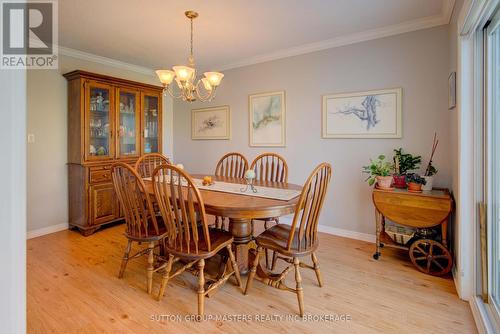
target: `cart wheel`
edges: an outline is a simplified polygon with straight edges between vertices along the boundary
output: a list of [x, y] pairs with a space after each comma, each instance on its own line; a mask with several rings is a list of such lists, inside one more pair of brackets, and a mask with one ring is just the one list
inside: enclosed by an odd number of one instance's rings
[[439, 242], [429, 239], [419, 239], [412, 243], [409, 250], [409, 254], [412, 262], [417, 268], [419, 270], [424, 273], [436, 276], [441, 276], [446, 274], [451, 270], [452, 264], [452, 259], [448, 250]]
[[381, 252], [377, 252], [373, 254], [373, 258], [376, 260], [378, 260], [381, 254], [379, 253]]

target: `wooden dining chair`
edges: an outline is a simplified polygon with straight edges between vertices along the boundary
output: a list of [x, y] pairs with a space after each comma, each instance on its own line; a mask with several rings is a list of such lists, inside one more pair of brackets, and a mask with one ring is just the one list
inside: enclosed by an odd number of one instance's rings
[[157, 166], [164, 164], [171, 164], [170, 159], [158, 153], [150, 153], [142, 156], [138, 159], [135, 165], [135, 169], [142, 178], [146, 178], [151, 177], [154, 170]]
[[[221, 157], [216, 165], [215, 174], [217, 176], [231, 177], [238, 178], [244, 178], [245, 173], [248, 169], [248, 160], [241, 154], [237, 152], [230, 152]], [[227, 227], [225, 223], [226, 219], [225, 217], [217, 216], [215, 218], [215, 223], [216, 227], [223, 230], [227, 230]]]
[[[125, 216], [126, 226], [125, 236], [128, 242], [123, 257], [118, 277], [122, 278], [129, 260], [145, 255], [147, 255], [147, 290], [150, 294], [152, 290], [153, 273], [164, 268], [164, 266], [154, 269], [154, 248], [164, 241], [167, 232], [166, 227], [161, 218], [155, 216], [151, 200], [145, 191], [145, 186], [141, 177], [132, 167], [125, 163], [119, 162], [112, 165], [112, 179], [115, 191]], [[133, 241], [140, 244], [144, 243], [148, 246], [134, 255], [130, 255], [131, 248]]]
[[286, 160], [281, 155], [274, 153], [268, 152], [258, 155], [253, 161], [249, 169], [254, 169], [256, 176], [256, 180], [268, 181], [273, 182], [288, 182], [288, 166]]
[[[281, 155], [274, 153], [263, 153], [256, 157], [251, 164], [250, 169], [254, 170], [256, 175], [256, 180], [285, 183], [288, 182], [288, 166], [286, 160]], [[279, 223], [279, 217], [270, 217], [264, 219], [264, 229], [267, 230], [272, 222]], [[265, 252], [266, 267], [270, 268], [269, 253], [267, 249]], [[253, 225], [254, 220], [252, 220]]]
[[[316, 167], [305, 183], [297, 204], [293, 220], [291, 225], [277, 224], [265, 231], [256, 238], [257, 250], [251, 250], [250, 256], [252, 263], [244, 294], [248, 294], [256, 274], [259, 280], [266, 284], [279, 289], [294, 292], [297, 296], [300, 315], [304, 315], [302, 280], [299, 267], [314, 269], [320, 288], [323, 284], [319, 267], [319, 263], [315, 253], [318, 247], [318, 238], [317, 234], [318, 220], [331, 176], [331, 166], [327, 163], [322, 163]], [[281, 259], [291, 264], [280, 273], [270, 273], [262, 268], [259, 262], [260, 254], [265, 249], [276, 251], [279, 255], [276, 259]], [[296, 285], [295, 289], [286, 286], [284, 281], [286, 276], [294, 267]], [[307, 265], [298, 259], [310, 255], [313, 265]]]
[[[158, 301], [163, 297], [168, 281], [192, 267], [196, 264], [198, 280], [198, 315], [202, 316], [204, 312], [204, 300], [205, 296], [224, 284], [234, 274], [238, 285], [242, 290], [242, 285], [239, 270], [232, 249], [233, 236], [229, 233], [218, 229], [210, 229], [207, 224], [204, 203], [199, 191], [188, 174], [175, 166], [169, 165], [161, 165], [155, 169], [153, 176], [153, 183], [154, 191], [163, 219], [166, 223], [168, 235], [166, 239], [165, 250], [169, 255], [158, 296]], [[224, 260], [225, 258], [224, 269], [214, 282], [206, 286], [204, 269], [206, 260], [225, 251]], [[183, 261], [183, 265], [173, 273], [171, 272], [174, 262]]]

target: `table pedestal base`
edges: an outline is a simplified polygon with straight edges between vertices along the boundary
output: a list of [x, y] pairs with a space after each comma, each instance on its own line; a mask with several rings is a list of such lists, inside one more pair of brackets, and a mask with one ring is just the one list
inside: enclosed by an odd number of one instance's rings
[[251, 219], [240, 219], [230, 218], [229, 229], [234, 238], [235, 253], [236, 261], [238, 265], [241, 275], [246, 275], [249, 270], [248, 256], [249, 242], [252, 241], [252, 234]]

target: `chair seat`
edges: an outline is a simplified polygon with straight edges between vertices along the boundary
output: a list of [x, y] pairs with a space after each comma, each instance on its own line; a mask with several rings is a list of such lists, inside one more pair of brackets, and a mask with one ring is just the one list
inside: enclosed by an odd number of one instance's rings
[[186, 259], [204, 259], [209, 258], [213, 256], [228, 245], [232, 244], [233, 238], [231, 234], [223, 230], [209, 228], [210, 239], [211, 243], [211, 251], [209, 251], [206, 243], [203, 237], [203, 233], [201, 225], [198, 229], [198, 234], [200, 239], [198, 242], [198, 253], [194, 253], [196, 252], [195, 244], [194, 240], [191, 240], [190, 245], [190, 253], [187, 253], [187, 246], [185, 242], [182, 246], [182, 251], [180, 245], [166, 245], [166, 251], [176, 256]]
[[162, 239], [166, 237], [167, 233], [167, 229], [161, 217], [162, 216], [156, 216], [157, 223], [158, 227], [158, 232], [156, 231], [150, 217], [148, 224], [147, 233], [147, 237], [143, 227], [141, 231], [141, 236], [135, 233], [130, 233], [126, 230], [125, 235], [128, 239], [135, 241], [142, 242], [146, 242], [157, 241]]
[[306, 248], [306, 240], [302, 238], [300, 245], [300, 249], [299, 251], [299, 238], [298, 240], [299, 230], [295, 228], [294, 238], [292, 244], [291, 249], [287, 250], [288, 239], [291, 231], [291, 225], [277, 224], [266, 230], [257, 237], [256, 240], [257, 245], [267, 249], [274, 250], [286, 256], [303, 256], [312, 253], [317, 249], [318, 245], [317, 241]]

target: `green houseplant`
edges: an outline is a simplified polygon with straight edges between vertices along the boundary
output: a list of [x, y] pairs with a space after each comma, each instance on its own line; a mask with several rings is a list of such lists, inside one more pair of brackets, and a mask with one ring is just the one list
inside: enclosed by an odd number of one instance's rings
[[405, 176], [411, 171], [415, 170], [419, 168], [421, 163], [421, 156], [414, 156], [411, 154], [404, 152], [402, 148], [394, 149], [394, 157], [393, 157], [395, 173], [394, 178], [394, 183], [395, 187], [400, 188], [406, 188], [406, 180]]
[[363, 167], [363, 173], [370, 174], [366, 180], [370, 186], [374, 185], [376, 182], [378, 188], [383, 189], [391, 189], [392, 177], [391, 172], [393, 169], [393, 165], [390, 161], [385, 161], [385, 155], [380, 155], [374, 160], [370, 159], [370, 164]]
[[421, 192], [422, 190], [422, 186], [426, 184], [426, 180], [422, 177], [417, 174], [413, 173], [406, 175], [406, 182], [408, 185], [408, 191], [413, 192]]

